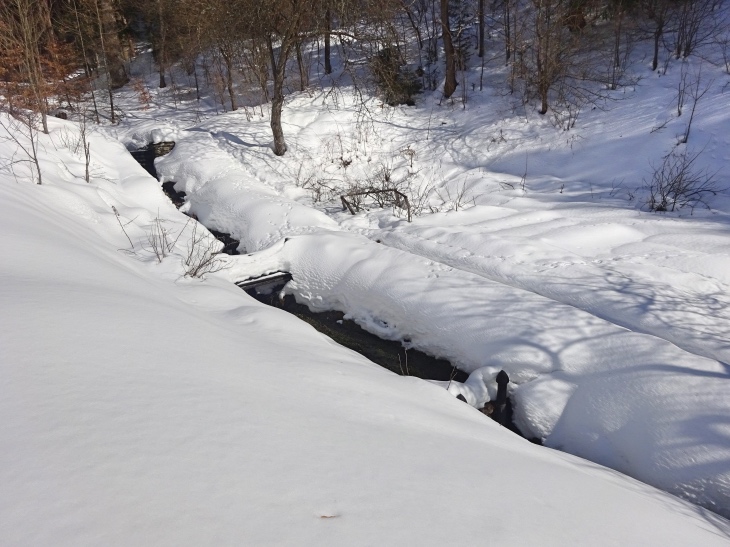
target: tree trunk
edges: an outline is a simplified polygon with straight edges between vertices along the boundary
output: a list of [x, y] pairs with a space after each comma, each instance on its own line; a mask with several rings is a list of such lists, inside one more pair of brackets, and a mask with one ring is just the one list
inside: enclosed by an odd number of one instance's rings
[[113, 90], [112, 77], [109, 68], [109, 59], [106, 52], [105, 39], [105, 34], [103, 26], [103, 21], [98, 2], [95, 2], [97, 20], [102, 57], [107, 84], [107, 88], [109, 97], [110, 109], [110, 118], [113, 125], [116, 121], [115, 116], [113, 96]]
[[324, 36], [324, 68], [325, 74], [332, 74], [331, 57], [331, 11], [329, 7], [328, 7], [325, 14], [326, 24], [326, 30]]
[[548, 102], [548, 90], [544, 88], [539, 90], [539, 94], [541, 99], [541, 108], [538, 113], [541, 115], [543, 115], [547, 113], [549, 107]]
[[614, 31], [614, 68], [621, 68], [621, 59], [620, 55], [621, 45], [621, 38], [623, 18], [623, 11], [615, 16]]
[[485, 25], [484, 0], [478, 0], [478, 30], [479, 34], [478, 39], [479, 40], [478, 47], [478, 55], [481, 59], [484, 55]]
[[286, 153], [287, 148], [281, 123], [284, 100], [283, 92], [286, 60], [288, 51], [287, 45], [282, 41], [278, 63], [275, 57], [271, 36], [267, 36], [267, 41], [272, 65], [273, 81], [273, 93], [270, 123], [274, 141], [274, 153], [278, 156], [282, 156]]
[[505, 64], [509, 63], [511, 57], [512, 49], [511, 24], [511, 19], [510, 0], [505, 0], [503, 9], [504, 19], [503, 24], [504, 28], [505, 50]]
[[196, 92], [196, 100], [199, 102], [201, 99], [199, 84], [197, 73], [196, 61], [193, 61], [193, 72], [195, 84]]
[[124, 64], [123, 52], [117, 31], [117, 24], [112, 0], [97, 0], [100, 4], [100, 8], [101, 28], [103, 35], [103, 53], [107, 67], [107, 71], [111, 78], [111, 87], [115, 89], [121, 87], [126, 84], [129, 80]]
[[160, 30], [159, 43], [159, 48], [157, 58], [159, 70], [159, 88], [164, 88], [167, 86], [164, 74], [166, 66], [166, 24], [162, 8], [162, 0], [157, 0], [159, 29]]
[[445, 55], [446, 69], [444, 88], [444, 97], [449, 98], [457, 88], [455, 49], [454, 48], [449, 23], [449, 0], [440, 0], [440, 14]]
[[[92, 73], [91, 66], [87, 57], [87, 50], [84, 42], [83, 33], [79, 16], [76, 0], [73, 0], [73, 7], [77, 30], [83, 57], [85, 73], [90, 82]], [[92, 101], [95, 119], [96, 123], [99, 124], [99, 116], [94, 87], [93, 83], [90, 83], [89, 88]]]
[[298, 66], [300, 77], [300, 91], [304, 92], [308, 84], [308, 77], [307, 68], [305, 65], [301, 49], [301, 44], [298, 40], [295, 45], [296, 54]]
[[222, 57], [226, 66], [226, 86], [228, 91], [231, 104], [231, 110], [236, 112], [237, 107], [233, 85], [232, 70], [232, 61], [231, 57], [229, 53], [225, 51], [225, 48], [219, 48]]
[[552, 26], [550, 6], [549, 2], [539, 2], [537, 5], [538, 10], [535, 15], [535, 33], [537, 46], [536, 57], [536, 72], [537, 88], [538, 94], [541, 100], [541, 107], [538, 113], [542, 115], [546, 114], [548, 110], [548, 98], [549, 90], [552, 84], [552, 74], [549, 72], [555, 68], [550, 66], [552, 62], [552, 56], [550, 36]]

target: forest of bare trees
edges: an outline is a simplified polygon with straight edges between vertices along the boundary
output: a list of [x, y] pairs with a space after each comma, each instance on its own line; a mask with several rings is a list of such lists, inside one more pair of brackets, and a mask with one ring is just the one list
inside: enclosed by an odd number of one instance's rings
[[[543, 114], [554, 113], [557, 124], [569, 130], [580, 107], [628, 83], [625, 68], [638, 41], [652, 43], [653, 57], [646, 64], [657, 71], [662, 63], [700, 53], [707, 44], [730, 44], [728, 29], [717, 16], [721, 0], [380, 0], [5, 0], [0, 7], [0, 89], [3, 110], [38, 121], [40, 130], [47, 131], [46, 117], [60, 108], [73, 112], [81, 100], [92, 103], [94, 120], [116, 122], [115, 91], [129, 82], [131, 61], [140, 43], [151, 48], [161, 89], [171, 84], [172, 67], [181, 67], [194, 83], [199, 100], [203, 83], [213, 89], [222, 108], [229, 110], [269, 103], [275, 154], [284, 155], [287, 148], [281, 120], [286, 93], [307, 89], [313, 76], [333, 82], [342, 77], [375, 90], [390, 104], [411, 104], [419, 89], [440, 90], [444, 100], [466, 100], [468, 91], [459, 78], [469, 66], [474, 71], [488, 64], [506, 65], [504, 89]], [[239, 93], [243, 81], [260, 90], [256, 98]]]

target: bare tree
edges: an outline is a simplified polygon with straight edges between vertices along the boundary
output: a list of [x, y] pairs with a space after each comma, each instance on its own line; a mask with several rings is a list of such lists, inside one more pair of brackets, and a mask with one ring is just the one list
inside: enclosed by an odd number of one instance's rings
[[484, 57], [485, 49], [485, 15], [485, 0], [478, 0], [477, 16], [478, 28], [478, 55], [480, 58]]
[[450, 20], [449, 0], [440, 0], [440, 20], [442, 31], [442, 37], [444, 46], [445, 62], [445, 80], [443, 92], [445, 98], [449, 98], [453, 94], [457, 87], [456, 70], [457, 63], [456, 58], [456, 51], [454, 46], [452, 33], [450, 27], [449, 18]]
[[110, 119], [112, 123], [116, 123], [116, 119], [113, 90], [127, 83], [128, 78], [121, 53], [121, 45], [119, 41], [113, 7], [110, 0], [92, 0], [95, 17], [101, 56], [101, 64], [105, 77], [110, 109]]
[[[3, 131], [2, 139], [11, 141], [15, 146], [15, 151], [11, 157], [3, 160], [4, 163], [0, 163], [0, 167], [9, 169], [17, 180], [27, 178], [40, 186], [43, 181], [39, 158], [40, 146], [38, 131], [36, 127], [39, 115], [35, 112], [30, 110], [24, 111], [16, 112], [14, 116], [4, 114], [0, 112], [0, 127]], [[17, 172], [16, 167], [25, 166], [29, 169], [23, 172]]]
[[124, 49], [119, 37], [120, 25], [118, 13], [112, 0], [83, 0], [94, 4], [88, 8], [96, 15], [99, 38], [100, 52], [105, 70], [109, 78], [108, 87], [112, 89], [116, 89], [126, 84], [129, 80], [124, 57]]
[[647, 20], [641, 22], [641, 28], [648, 30], [652, 38], [653, 46], [652, 70], [656, 70], [658, 65], [660, 46], [663, 37], [671, 18], [672, 0], [643, 0], [641, 6]]
[[698, 103], [708, 92], [714, 82], [712, 79], [708, 82], [703, 82], [702, 77], [702, 66], [701, 63], [697, 70], [690, 79], [683, 63], [683, 68], [678, 91], [678, 115], [682, 115], [682, 109], [687, 91], [692, 101], [692, 105], [686, 130], [679, 142], [685, 145], [688, 141], [694, 117]]
[[549, 93], [552, 87], [566, 75], [570, 61], [578, 46], [578, 38], [575, 34], [571, 33], [565, 23], [568, 16], [567, 5], [560, 0], [533, 0], [532, 28], [533, 36], [531, 51], [531, 58], [534, 64], [530, 73], [531, 82], [535, 89], [541, 104], [538, 112], [543, 115], [547, 113], [549, 106]]
[[9, 103], [10, 109], [27, 108], [40, 113], [42, 129], [44, 133], [48, 133], [47, 116], [50, 90], [43, 72], [43, 62], [41, 49], [48, 40], [51, 32], [48, 5], [44, 0], [7, 0], [0, 5], [0, 70], [2, 77], [2, 91]]
[[273, 149], [275, 154], [280, 156], [286, 153], [287, 147], [282, 126], [282, 114], [284, 103], [284, 87], [288, 60], [305, 37], [311, 34], [319, 34], [323, 26], [323, 15], [326, 11], [327, 3], [323, 0], [287, 0], [283, 2], [273, 0], [251, 1], [247, 10], [247, 34], [256, 41], [265, 43], [268, 50], [273, 82], [273, 87], [270, 126], [272, 130], [274, 144]]
[[325, 22], [324, 45], [324, 70], [325, 74], [332, 74], [331, 53], [331, 41], [332, 19], [332, 13], [330, 3], [327, 1], [325, 12]]
[[678, 0], [678, 7], [675, 13], [675, 41], [674, 52], [676, 58], [687, 57], [697, 48], [711, 40], [721, 22], [717, 14], [717, 10], [722, 0]]

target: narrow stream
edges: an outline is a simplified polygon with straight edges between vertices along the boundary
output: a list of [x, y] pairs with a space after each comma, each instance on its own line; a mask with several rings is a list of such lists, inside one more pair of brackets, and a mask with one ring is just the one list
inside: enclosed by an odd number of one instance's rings
[[[353, 321], [345, 319], [343, 313], [338, 311], [312, 312], [306, 305], [298, 304], [292, 295], [279, 296], [285, 282], [281, 282], [277, 285], [270, 284], [257, 288], [246, 289], [247, 293], [258, 301], [288, 312], [308, 323], [318, 331], [328, 336], [339, 344], [359, 353], [375, 363], [399, 375], [407, 375], [429, 380], [465, 382], [468, 377], [467, 373], [457, 368], [447, 360], [436, 358], [413, 348], [407, 349], [398, 341], [385, 340], [363, 329]], [[517, 434], [524, 437], [513, 421], [513, 412], [511, 399], [507, 396], [503, 406], [501, 423], [507, 428]], [[490, 402], [480, 411], [493, 419], [500, 421], [494, 405]], [[541, 444], [540, 439], [527, 439], [534, 443]]]
[[[465, 382], [469, 375], [445, 359], [439, 359], [413, 348], [407, 349], [398, 341], [386, 340], [366, 331], [352, 321], [345, 319], [343, 313], [338, 311], [312, 312], [307, 306], [297, 303], [292, 295], [280, 296], [280, 290], [286, 282], [270, 283], [243, 289], [252, 297], [260, 302], [286, 311], [306, 322], [341, 345], [359, 353], [375, 363], [399, 375], [407, 375], [429, 380]], [[156, 143], [139, 150], [129, 152], [153, 177], [158, 178], [154, 163], [155, 158], [168, 153], [174, 148], [175, 142]], [[228, 234], [207, 228], [224, 246], [221, 252], [231, 255], [238, 255], [239, 242]], [[162, 184], [162, 189], [176, 207], [180, 208], [185, 203], [186, 193], [175, 190], [175, 182], [169, 181]], [[507, 397], [502, 412], [501, 424], [517, 434], [523, 436], [514, 424], [511, 400]], [[488, 403], [481, 411], [496, 420], [496, 413], [492, 404]], [[539, 439], [528, 439], [532, 442], [540, 444]]]
[[351, 320], [344, 319], [344, 313], [337, 311], [311, 312], [307, 306], [297, 303], [292, 295], [287, 295], [282, 299], [277, 291], [273, 291], [269, 294], [259, 294], [255, 288], [246, 291], [250, 296], [263, 303], [287, 311], [313, 326], [318, 331], [330, 337], [336, 342], [357, 352], [383, 367], [399, 375], [410, 375], [425, 379], [447, 381], [452, 380], [465, 382], [469, 375], [455, 367], [447, 360], [435, 358], [415, 349], [406, 349], [400, 342], [382, 339], [375, 335], [364, 330]]

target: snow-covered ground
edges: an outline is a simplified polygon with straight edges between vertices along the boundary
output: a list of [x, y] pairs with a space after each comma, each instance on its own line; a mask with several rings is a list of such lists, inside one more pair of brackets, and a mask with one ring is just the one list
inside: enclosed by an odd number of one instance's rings
[[[431, 545], [493, 543], [521, 545], [616, 544], [671, 545], [724, 545], [730, 542], [730, 524], [713, 514], [629, 478], [586, 461], [523, 441], [429, 382], [394, 375], [334, 343], [290, 315], [257, 303], [220, 275], [201, 280], [181, 277], [180, 261], [186, 250], [185, 234], [159, 264], [146, 237], [156, 217], [175, 235], [188, 222], [120, 145], [95, 134], [92, 141], [94, 178], [86, 185], [81, 158], [42, 136], [45, 182], [41, 187], [6, 173], [0, 175], [1, 237], [0, 342], [0, 542], [4, 545], [238, 544], [257, 545]], [[70, 124], [55, 120], [50, 138], [55, 140]], [[3, 158], [12, 152], [8, 143], [2, 144]], [[356, 238], [335, 231], [331, 237]]]
[[[559, 131], [537, 114], [508, 115], [509, 99], [490, 91], [474, 92], [466, 106], [439, 104], [438, 94], [424, 97], [416, 108], [387, 108], [372, 98], [365, 109], [344, 92], [335, 96], [314, 91], [292, 97], [283, 116], [290, 150], [282, 159], [271, 154], [268, 118], [241, 111], [186, 125], [172, 118], [143, 120], [113, 129], [115, 135], [129, 145], [170, 138], [179, 143], [170, 155], [157, 161], [158, 173], [189, 195], [185, 208], [207, 225], [234, 235], [252, 256], [235, 259], [227, 275], [233, 281], [279, 269], [293, 272], [295, 280], [285, 289], [314, 309], [340, 309], [369, 330], [448, 359], [469, 372], [484, 366], [503, 368], [510, 374], [518, 424], [527, 435], [542, 438], [547, 445], [588, 458], [730, 516], [730, 391], [727, 386], [730, 358], [730, 195], [725, 191], [708, 198], [708, 205], [662, 214], [647, 211], [644, 181], [666, 153], [700, 152], [699, 167], [715, 173], [719, 187], [730, 188], [730, 111], [727, 107], [727, 76], [716, 70], [710, 92], [698, 103], [688, 144], [677, 146], [677, 137], [686, 127], [686, 119], [673, 113], [679, 62], [664, 74], [643, 73], [642, 83], [604, 110], [587, 110], [570, 132]], [[384, 171], [416, 200], [430, 188], [422, 214], [409, 224], [401, 211], [373, 209], [353, 217], [341, 210], [338, 193], [379, 178]], [[454, 384], [477, 407], [485, 398]]]
[[[52, 137], [41, 136], [44, 186], [32, 186], [24, 177], [25, 165], [0, 173], [2, 198], [2, 382], [0, 540], [9, 544], [149, 543], [344, 544], [585, 544], [707, 545], [730, 543], [730, 525], [713, 514], [600, 466], [517, 438], [450, 396], [461, 393], [475, 407], [486, 401], [497, 369], [509, 372], [517, 423], [526, 435], [540, 437], [547, 446], [591, 460], [730, 517], [730, 193], [707, 196], [707, 205], [662, 214], [647, 211], [644, 182], [667, 153], [702, 152], [697, 165], [715, 174], [719, 187], [730, 188], [730, 114], [726, 73], [707, 65], [701, 70], [711, 89], [698, 104], [688, 144], [676, 145], [688, 118], [676, 116], [675, 96], [680, 70], [678, 61], [659, 74], [638, 65], [639, 86], [618, 91], [608, 110], [586, 110], [568, 133], [488, 86], [471, 92], [465, 108], [426, 94], [414, 108], [391, 108], [370, 97], [363, 106], [343, 87], [291, 95], [284, 113], [287, 155], [273, 156], [266, 107], [214, 116], [209, 103], [170, 102], [169, 91], [160, 91], [151, 110], [141, 108], [130, 89], [118, 94], [124, 121], [92, 132], [92, 184], [83, 183], [83, 160], [68, 149], [72, 125], [54, 119]], [[285, 314], [257, 304], [231, 282], [275, 270], [291, 271], [294, 279], [284, 289], [315, 310], [338, 309], [371, 331], [450, 360], [473, 375], [468, 383], [442, 386], [389, 374]], [[226, 258], [227, 269], [197, 281], [181, 276], [192, 226], [117, 142], [131, 148], [162, 140], [176, 140], [174, 152], [156, 162], [160, 176], [188, 194], [183, 210], [241, 240], [242, 256]], [[419, 213], [410, 224], [401, 210], [371, 208], [351, 217], [338, 203], [341, 191], [382, 182], [401, 185]], [[160, 263], [150, 250], [149, 233], [161, 225], [177, 240]], [[1, 157], [12, 157], [12, 142], [4, 142]]]

